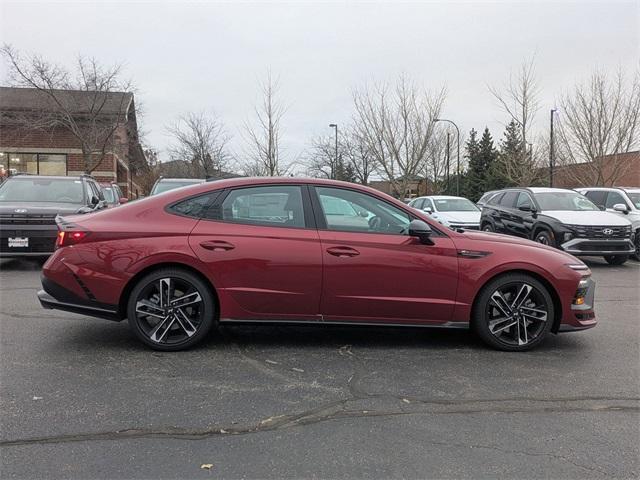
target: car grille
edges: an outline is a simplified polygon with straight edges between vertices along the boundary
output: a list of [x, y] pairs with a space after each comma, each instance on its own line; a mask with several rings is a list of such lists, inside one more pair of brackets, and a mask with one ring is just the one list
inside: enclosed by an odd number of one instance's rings
[[34, 225], [55, 224], [55, 219], [58, 214], [31, 214], [27, 215], [23, 214], [0, 214], [0, 224], [7, 225]]
[[[49, 253], [54, 252], [57, 233], [57, 231], [8, 231], [3, 229], [0, 239], [0, 253], [10, 253], [14, 254], [29, 253]], [[25, 248], [13, 247], [8, 247], [8, 239], [11, 237], [29, 237], [29, 246]]]
[[628, 239], [631, 235], [631, 226], [593, 226], [571, 225], [566, 226], [575, 232], [576, 237], [580, 238], [597, 239]]
[[461, 228], [467, 230], [479, 230], [479, 225], [477, 224], [466, 224], [468, 225], [462, 224], [450, 224], [450, 228], [456, 229], [457, 228]]

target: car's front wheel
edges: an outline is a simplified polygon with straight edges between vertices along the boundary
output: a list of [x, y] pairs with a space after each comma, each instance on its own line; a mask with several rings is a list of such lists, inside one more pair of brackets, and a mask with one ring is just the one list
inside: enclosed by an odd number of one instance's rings
[[487, 224], [483, 225], [482, 230], [486, 232], [491, 232], [489, 233], [496, 231], [490, 223], [485, 223]]
[[525, 274], [514, 273], [503, 275], [492, 280], [482, 289], [474, 305], [472, 324], [475, 331], [484, 342], [497, 349], [507, 351], [522, 351], [531, 349], [540, 343], [551, 329], [554, 317], [554, 307], [551, 295], [547, 288], [535, 278]]
[[549, 231], [545, 230], [541, 230], [536, 233], [535, 237], [535, 241], [544, 245], [552, 246], [554, 247], [556, 246], [555, 241], [552, 235]]
[[625, 263], [628, 259], [630, 257], [627, 255], [605, 255], [604, 258], [607, 263], [611, 265], [621, 265]]
[[640, 230], [639, 228], [636, 232], [634, 240], [635, 250], [635, 254], [632, 256], [635, 260], [640, 261]]
[[214, 323], [215, 305], [210, 290], [203, 280], [193, 273], [179, 269], [169, 268], [156, 271], [140, 279], [131, 292], [127, 308], [129, 325], [135, 336], [147, 345], [157, 350], [172, 351], [186, 349], [201, 341], [211, 329]]

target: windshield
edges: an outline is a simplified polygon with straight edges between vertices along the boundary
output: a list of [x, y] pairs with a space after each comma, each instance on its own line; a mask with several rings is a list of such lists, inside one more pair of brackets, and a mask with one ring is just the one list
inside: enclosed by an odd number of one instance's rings
[[599, 210], [599, 208], [583, 195], [572, 192], [550, 192], [546, 193], [538, 193], [534, 195], [542, 211], [590, 211]]
[[0, 202], [43, 202], [66, 203], [82, 204], [84, 199], [82, 181], [70, 179], [58, 179], [34, 178], [30, 179], [9, 180], [0, 185]]
[[113, 204], [117, 203], [116, 195], [111, 187], [103, 187], [102, 190], [105, 199], [109, 204]]
[[434, 199], [435, 209], [440, 212], [467, 211], [479, 211], [479, 209], [470, 201], [464, 198], [452, 198], [450, 199]]
[[154, 195], [175, 189], [196, 184], [201, 183], [201, 180], [197, 180], [193, 180], [177, 181], [167, 181], [165, 182], [161, 181], [156, 184], [153, 190], [150, 195]]
[[627, 194], [631, 201], [635, 207], [635, 208], [640, 209], [640, 192], [628, 192]]

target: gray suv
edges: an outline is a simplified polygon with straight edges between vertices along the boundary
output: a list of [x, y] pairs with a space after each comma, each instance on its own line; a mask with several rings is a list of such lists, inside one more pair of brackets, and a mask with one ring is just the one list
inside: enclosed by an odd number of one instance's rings
[[580, 193], [584, 195], [600, 208], [617, 214], [623, 216], [631, 222], [635, 247], [635, 259], [640, 261], [640, 187], [589, 187], [575, 189]]

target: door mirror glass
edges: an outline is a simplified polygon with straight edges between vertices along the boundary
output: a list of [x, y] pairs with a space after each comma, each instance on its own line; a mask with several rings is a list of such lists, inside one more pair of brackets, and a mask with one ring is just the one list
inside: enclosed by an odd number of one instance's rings
[[91, 198], [91, 205], [93, 205], [95, 207], [100, 201], [98, 197], [94, 195]]
[[433, 210], [430, 206], [427, 206], [423, 208], [423, 211], [430, 214], [431, 212], [432, 214]]
[[628, 209], [626, 205], [624, 204], [619, 203], [614, 205], [613, 206], [613, 210], [623, 213], [628, 213]]
[[426, 222], [419, 220], [412, 220], [409, 225], [409, 235], [414, 237], [418, 237], [421, 243], [433, 245], [433, 242], [430, 238], [432, 231], [430, 227]]

